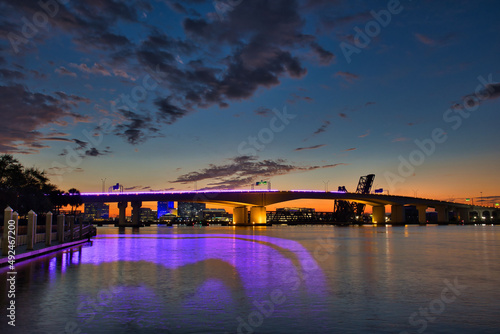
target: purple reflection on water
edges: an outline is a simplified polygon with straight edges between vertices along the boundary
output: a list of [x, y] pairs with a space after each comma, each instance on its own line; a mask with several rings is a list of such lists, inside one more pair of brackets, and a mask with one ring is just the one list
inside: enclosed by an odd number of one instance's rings
[[81, 258], [81, 263], [87, 263], [97, 265], [107, 262], [124, 261], [146, 261], [158, 264], [170, 269], [174, 269], [209, 259], [216, 259], [224, 261], [233, 267], [240, 276], [249, 294], [262, 288], [268, 291], [270, 287], [283, 287], [283, 284], [293, 288], [300, 283], [300, 288], [307, 290], [309, 294], [320, 295], [326, 293], [324, 275], [315, 259], [300, 243], [290, 240], [259, 235], [219, 234], [181, 234], [175, 235], [165, 234], [113, 235], [101, 235], [95, 239], [92, 247], [86, 249]]

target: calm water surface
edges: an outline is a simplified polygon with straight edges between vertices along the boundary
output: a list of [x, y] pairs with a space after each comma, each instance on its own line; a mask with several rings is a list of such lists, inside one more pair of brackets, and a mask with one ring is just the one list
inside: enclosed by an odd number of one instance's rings
[[302, 226], [295, 227], [276, 226], [259, 228], [206, 227], [156, 227], [142, 228], [139, 233], [118, 234], [117, 228], [98, 228], [98, 236], [89, 244], [17, 264], [16, 328], [8, 327], [5, 307], [7, 303], [6, 268], [0, 269], [1, 314], [0, 333], [420, 333], [499, 333], [500, 326], [500, 228], [491, 226], [363, 227]]

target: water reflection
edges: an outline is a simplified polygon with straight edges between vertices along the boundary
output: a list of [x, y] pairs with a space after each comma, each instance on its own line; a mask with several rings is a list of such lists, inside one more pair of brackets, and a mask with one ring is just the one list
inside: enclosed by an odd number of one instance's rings
[[[470, 287], [429, 326], [428, 332], [472, 332], [495, 333], [500, 324], [496, 316], [500, 298], [499, 232], [493, 227], [412, 227], [363, 227], [343, 228], [321, 227], [293, 227], [258, 229], [200, 228], [146, 228], [135, 232], [129, 229], [122, 233], [114, 229], [102, 229], [92, 243], [17, 264], [18, 277], [16, 302], [18, 309], [16, 332], [33, 333], [217, 333], [253, 332], [258, 333], [322, 333], [326, 332], [359, 333], [415, 332], [419, 327], [412, 327], [408, 320], [409, 316], [438, 297], [444, 286], [442, 280], [458, 278], [461, 283]], [[2, 306], [6, 301], [5, 268], [0, 271], [0, 287]], [[12, 332], [3, 321], [0, 325], [1, 334]], [[468, 314], [466, 319], [457, 315]]]

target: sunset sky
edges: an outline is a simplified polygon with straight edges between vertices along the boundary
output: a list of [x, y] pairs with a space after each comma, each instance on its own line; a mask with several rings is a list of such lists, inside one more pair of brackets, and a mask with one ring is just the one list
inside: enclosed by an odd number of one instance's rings
[[1, 99], [0, 152], [12, 154], [25, 165], [45, 170], [53, 183], [65, 190], [76, 186], [81, 192], [101, 191], [102, 179], [106, 179], [106, 188], [119, 182], [128, 191], [250, 188], [255, 181], [270, 180], [274, 189], [323, 189], [336, 190], [340, 184], [353, 192], [361, 175], [376, 174], [374, 186], [395, 194], [461, 201], [482, 196], [486, 205], [496, 201], [500, 182], [500, 68], [498, 59], [500, 52], [500, 3], [496, 1], [434, 1], [250, 0], [214, 1], [195, 0], [131, 1], [105, 0], [70, 1], [4, 0], [0, 1], [0, 95]]

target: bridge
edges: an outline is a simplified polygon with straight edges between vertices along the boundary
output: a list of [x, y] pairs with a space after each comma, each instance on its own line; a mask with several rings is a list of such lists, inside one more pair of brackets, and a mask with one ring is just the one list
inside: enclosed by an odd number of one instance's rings
[[[426, 224], [426, 210], [433, 207], [437, 213], [438, 222], [449, 222], [449, 212], [454, 212], [460, 221], [469, 222], [470, 212], [477, 211], [481, 217], [485, 213], [492, 215], [494, 210], [497, 215], [500, 211], [492, 207], [471, 205], [423, 198], [380, 194], [363, 194], [339, 191], [297, 190], [284, 191], [272, 190], [212, 190], [210, 191], [179, 191], [157, 192], [118, 192], [96, 193], [81, 193], [82, 203], [118, 203], [119, 213], [119, 226], [139, 226], [140, 220], [140, 210], [142, 202], [153, 201], [172, 201], [220, 204], [233, 207], [233, 223], [237, 225], [260, 224], [266, 224], [266, 206], [292, 200], [307, 199], [336, 200], [344, 200], [372, 206], [372, 212], [373, 222], [377, 224], [385, 224], [386, 205], [391, 205], [391, 223], [405, 223], [405, 206], [414, 206], [418, 209], [419, 223]], [[125, 211], [130, 201], [132, 208], [132, 225], [127, 224]], [[250, 219], [247, 218], [250, 211]]]

